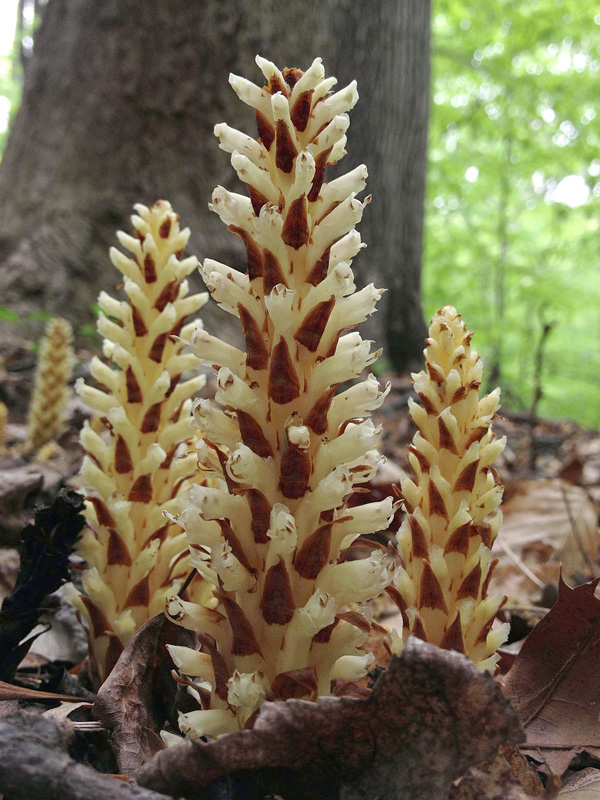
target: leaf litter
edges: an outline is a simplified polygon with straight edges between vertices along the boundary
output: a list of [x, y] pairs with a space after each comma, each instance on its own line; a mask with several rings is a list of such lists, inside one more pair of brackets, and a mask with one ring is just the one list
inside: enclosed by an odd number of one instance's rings
[[558, 601], [527, 637], [513, 666], [503, 681], [504, 690], [518, 712], [527, 736], [526, 748], [527, 752], [545, 762], [553, 773], [560, 775], [569, 764], [573, 755], [582, 750], [600, 758], [600, 603], [597, 579], [572, 589], [561, 578]]
[[[508, 487], [503, 535], [517, 562], [501, 550], [495, 588], [509, 594], [511, 602], [536, 609], [542, 589], [558, 582], [559, 568], [572, 584], [598, 574], [597, 502], [600, 497], [600, 436], [558, 423], [523, 423], [510, 419], [498, 420], [500, 433], [509, 432], [511, 447], [502, 471]], [[598, 740], [585, 690], [599, 684], [594, 668], [599, 662], [594, 632], [586, 645], [568, 643], [569, 613], [560, 618], [553, 636], [551, 628], [557, 623], [550, 611], [525, 641], [516, 659], [507, 686], [514, 682], [510, 695], [522, 714], [530, 706], [526, 683], [519, 683], [515, 677], [526, 667], [534, 677], [544, 675], [548, 692], [541, 711], [525, 725], [528, 739], [524, 752], [530, 756], [525, 777], [503, 751], [486, 763], [471, 768], [452, 791], [452, 800], [488, 800], [564, 796], [568, 800], [600, 800], [600, 770], [590, 768], [575, 773], [575, 756], [595, 754]], [[162, 750], [157, 734], [171, 699], [164, 694], [170, 664], [147, 642], [120, 674], [121, 689], [112, 687], [112, 722], [106, 709], [102, 718], [112, 730], [113, 744], [129, 771], [149, 772], [171, 754]], [[320, 785], [324, 792], [337, 790], [338, 794], [311, 794], [308, 788], [303, 796], [302, 775], [314, 786], [314, 772], [254, 765], [244, 770], [231, 772], [212, 785], [221, 787], [221, 794], [197, 793], [196, 797], [250, 798], [251, 776], [262, 775], [262, 786], [272, 786], [272, 779], [278, 775], [287, 797], [396, 797], [387, 785], [383, 790], [368, 783], [364, 793], [359, 795], [355, 779], [348, 788], [326, 769]], [[24, 519], [29, 515], [27, 493], [40, 490], [31, 480], [44, 469], [33, 463], [15, 487], [6, 483], [4, 520], [17, 513]], [[383, 421], [388, 435], [384, 448], [401, 467], [406, 468], [404, 449], [413, 432], [401, 407]], [[563, 775], [564, 788], [556, 795], [557, 779], [550, 773], [543, 795], [527, 782], [536, 774], [531, 765], [537, 759], [556, 775]], [[597, 600], [587, 590], [587, 603], [581, 603], [580, 615], [594, 631]], [[568, 642], [562, 650], [571, 654], [557, 664], [546, 656], [566, 634]], [[261, 733], [267, 735], [278, 718], [275, 711], [264, 712]], [[398, 469], [391, 466], [376, 491], [383, 491], [395, 481]], [[527, 643], [540, 628], [542, 632], [549, 627], [548, 643], [534, 646]], [[421, 755], [424, 765], [438, 759], [437, 739], [434, 747]], [[571, 593], [580, 590], [561, 585], [558, 606], [562, 607]], [[412, 800], [437, 797], [427, 788], [409, 795]], [[160, 680], [143, 668], [149, 664], [160, 664]], [[365, 704], [371, 701], [336, 697], [332, 702]], [[548, 438], [557, 443], [554, 452], [537, 445]], [[553, 725], [539, 732], [540, 720], [552, 721]], [[524, 564], [538, 580], [533, 582], [521, 568]], [[136, 750], [132, 737], [140, 735], [142, 743]], [[575, 703], [571, 698], [574, 676], [577, 688]], [[387, 661], [385, 641], [379, 662]], [[60, 718], [69, 714], [67, 707], [55, 713]], [[187, 743], [178, 747], [195, 749], [203, 746]], [[226, 737], [205, 747], [221, 746]], [[541, 616], [535, 613], [528, 622], [534, 624]], [[314, 728], [310, 728], [306, 738], [314, 738]], [[138, 691], [141, 699], [131, 704], [132, 699]], [[74, 447], [74, 442], [64, 440], [66, 448]], [[438, 701], [435, 693], [430, 699], [430, 705]], [[391, 747], [392, 762], [398, 753]], [[289, 721], [283, 713], [285, 732]], [[127, 680], [132, 680], [127, 699]], [[367, 735], [360, 746], [371, 741]], [[17, 701], [6, 700], [6, 707]], [[6, 696], [15, 697], [11, 689]]]
[[411, 638], [399, 658], [394, 655], [367, 700], [348, 698], [321, 698], [317, 703], [298, 700], [265, 703], [252, 729], [224, 735], [209, 744], [190, 739], [161, 752], [135, 774], [141, 785], [187, 798], [198, 798], [198, 789], [239, 770], [294, 770], [295, 798], [342, 798], [346, 800], [447, 800], [452, 783], [473, 764], [491, 758], [501, 743], [507, 741], [518, 743], [523, 737], [514, 712], [489, 674], [482, 674], [466, 657]]

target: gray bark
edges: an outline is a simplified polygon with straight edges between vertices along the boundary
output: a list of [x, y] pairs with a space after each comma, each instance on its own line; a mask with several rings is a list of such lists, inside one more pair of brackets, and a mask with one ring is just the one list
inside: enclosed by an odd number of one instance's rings
[[[352, 115], [348, 156], [342, 163], [343, 172], [363, 161], [369, 168], [373, 205], [367, 210], [360, 230], [370, 249], [355, 261], [359, 280], [389, 287], [384, 306], [368, 332], [386, 344], [392, 365], [401, 371], [419, 359], [425, 331], [420, 304], [420, 277], [429, 67], [429, 0], [327, 0], [292, 0], [284, 4], [277, 0], [160, 0], [48, 0], [28, 68], [22, 106], [14, 122], [0, 172], [0, 303], [23, 314], [39, 308], [62, 314], [77, 324], [92, 322], [91, 308], [101, 288], [111, 292], [118, 278], [106, 255], [118, 229], [130, 230], [128, 219], [134, 202], [152, 203], [166, 197], [193, 231], [189, 251], [201, 258], [208, 256], [239, 266], [244, 262], [241, 244], [206, 207], [216, 183], [235, 187], [235, 176], [211, 134], [215, 123], [223, 121], [254, 133], [254, 120], [228, 87], [229, 71], [261, 81], [253, 59], [257, 52], [282, 65], [306, 68], [317, 55], [323, 56], [326, 70], [344, 84], [356, 77], [362, 98]], [[203, 312], [213, 329], [225, 325], [217, 311]]]

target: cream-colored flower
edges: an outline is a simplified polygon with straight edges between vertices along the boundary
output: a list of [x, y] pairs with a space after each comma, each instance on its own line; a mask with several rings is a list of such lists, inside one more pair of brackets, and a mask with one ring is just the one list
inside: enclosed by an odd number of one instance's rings
[[190, 542], [193, 563], [207, 580], [213, 580], [218, 603], [211, 617], [174, 598], [167, 611], [176, 622], [199, 632], [203, 659], [172, 652], [182, 674], [209, 683], [210, 694], [201, 694], [202, 709], [185, 715], [185, 732], [212, 735], [249, 725], [262, 698], [313, 698], [343, 690], [344, 685], [365, 675], [372, 660], [361, 649], [371, 624], [361, 612], [344, 613], [344, 604], [375, 597], [390, 580], [390, 564], [378, 554], [360, 561], [345, 561], [348, 546], [360, 535], [386, 527], [395, 509], [391, 501], [347, 509], [354, 488], [370, 478], [381, 458], [376, 448], [379, 431], [367, 417], [385, 397], [373, 376], [339, 392], [338, 387], [357, 378], [379, 355], [351, 329], [373, 312], [381, 292], [370, 285], [357, 292], [350, 263], [362, 247], [356, 228], [366, 202], [356, 197], [365, 187], [366, 170], [363, 166], [328, 183], [324, 170], [344, 155], [349, 112], [358, 98], [354, 83], [335, 94], [318, 58], [305, 73], [296, 69], [278, 70], [271, 62], [258, 58], [267, 84], [263, 89], [236, 75], [229, 80], [239, 97], [256, 111], [258, 142], [222, 123], [214, 130], [250, 197], [216, 188], [211, 207], [246, 246], [248, 267], [245, 273], [207, 258], [200, 270], [218, 305], [240, 320], [246, 347], [241, 351], [200, 330], [191, 337], [192, 352], [203, 362], [217, 367], [216, 406], [201, 400], [194, 409], [206, 439], [199, 452], [203, 467], [215, 477], [218, 488], [194, 488], [180, 520]]
[[[90, 367], [98, 389], [79, 381], [77, 387], [84, 402], [98, 414], [102, 435], [87, 423], [80, 436], [85, 453], [82, 477], [87, 496], [86, 513], [88, 524], [77, 551], [90, 565], [83, 577], [84, 594], [73, 593], [73, 602], [82, 613], [89, 628], [92, 662], [98, 682], [107, 677], [124, 645], [144, 622], [163, 610], [166, 598], [178, 590], [190, 569], [185, 538], [178, 526], [164, 516], [183, 511], [185, 492], [191, 478], [197, 478], [197, 461], [191, 446], [194, 435], [191, 413], [193, 395], [205, 384], [200, 374], [182, 381], [182, 376], [198, 363], [173, 336], [190, 336], [197, 322], [185, 322], [206, 303], [207, 294], [190, 295], [186, 278], [198, 264], [194, 257], [180, 258], [189, 237], [189, 229], [180, 230], [178, 218], [167, 201], [159, 201], [150, 209], [138, 204], [132, 220], [136, 235], [117, 234], [129, 256], [112, 247], [111, 260], [124, 277], [125, 301], [101, 293], [98, 331], [105, 337], [103, 350], [106, 360], [94, 358]], [[206, 590], [197, 581], [190, 590], [199, 597]]]
[[39, 448], [58, 434], [63, 423], [65, 410], [71, 393], [69, 386], [74, 363], [72, 327], [68, 321], [57, 316], [48, 322], [40, 347], [32, 397], [31, 397], [28, 420], [27, 445], [32, 448]]
[[449, 306], [440, 310], [432, 321], [425, 351], [426, 369], [413, 377], [420, 404], [410, 401], [410, 413], [418, 430], [409, 448], [409, 458], [416, 479], [404, 478], [401, 487], [407, 514], [398, 534], [398, 547], [404, 565], [397, 575], [398, 600], [403, 612], [405, 641], [410, 632], [429, 642], [465, 653], [482, 669], [490, 669], [496, 661], [495, 651], [507, 636], [506, 626], [491, 627], [502, 601], [502, 597], [487, 597], [487, 589], [494, 565], [490, 551], [501, 521], [502, 485], [493, 464], [504, 448], [505, 438], [495, 439], [491, 424], [499, 404], [499, 390], [479, 398], [483, 363], [470, 345], [471, 336], [455, 309]]

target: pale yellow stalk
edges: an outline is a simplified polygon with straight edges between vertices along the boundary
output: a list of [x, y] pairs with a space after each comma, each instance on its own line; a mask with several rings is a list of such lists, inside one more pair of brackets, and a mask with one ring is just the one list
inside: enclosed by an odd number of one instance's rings
[[376, 449], [379, 432], [368, 417], [384, 397], [373, 376], [344, 389], [337, 388], [358, 378], [379, 354], [352, 329], [374, 311], [380, 292], [371, 285], [356, 292], [350, 264], [363, 245], [355, 228], [366, 205], [355, 197], [365, 188], [366, 170], [363, 165], [327, 184], [324, 169], [343, 157], [349, 111], [358, 99], [355, 84], [331, 94], [335, 79], [326, 78], [319, 58], [305, 73], [293, 68], [280, 72], [270, 61], [256, 59], [268, 83], [263, 89], [238, 76], [229, 79], [240, 99], [256, 111], [259, 141], [221, 123], [214, 130], [250, 197], [216, 188], [212, 208], [247, 247], [248, 267], [246, 274], [208, 259], [200, 270], [215, 301], [240, 320], [246, 344], [242, 351], [199, 329], [192, 338], [192, 350], [204, 363], [218, 366], [216, 404], [201, 400], [194, 412], [206, 438], [199, 455], [218, 481], [217, 488], [195, 487], [180, 521], [190, 542], [193, 564], [215, 587], [216, 609], [210, 610], [174, 598], [167, 607], [173, 620], [197, 632], [203, 649], [169, 648], [182, 675], [193, 678], [192, 692], [201, 707], [182, 716], [180, 728], [191, 735], [216, 735], [250, 725], [263, 699], [309, 698], [347, 691], [348, 684], [364, 676], [374, 658], [359, 648], [371, 629], [367, 613], [347, 612], [347, 603], [363, 603], [379, 593], [390, 579], [385, 553], [376, 552], [364, 560], [346, 561], [349, 546], [360, 536], [386, 527], [393, 512], [392, 499], [357, 507], [346, 506], [354, 488], [370, 479], [382, 458]]
[[402, 482], [401, 489], [407, 514], [398, 534], [398, 546], [404, 567], [398, 571], [396, 599], [401, 607], [404, 621], [403, 640], [412, 634], [439, 646], [463, 652], [482, 669], [491, 669], [497, 659], [495, 652], [507, 635], [506, 625], [491, 629], [495, 616], [503, 601], [502, 596], [486, 596], [494, 565], [491, 551], [501, 520], [502, 485], [493, 464], [505, 447], [505, 438], [495, 438], [491, 425], [499, 405], [499, 389], [481, 398], [482, 361], [470, 345], [472, 332], [468, 331], [454, 308], [448, 306], [440, 310], [432, 321], [425, 351], [426, 369], [412, 377], [420, 403], [410, 401], [410, 414], [418, 430], [409, 448], [409, 459], [415, 475], [414, 481], [406, 477]]
[[[136, 236], [118, 233], [119, 240], [130, 256], [112, 247], [111, 260], [124, 279], [125, 301], [101, 293], [98, 330], [104, 337], [104, 362], [95, 356], [90, 368], [98, 389], [79, 381], [76, 387], [85, 403], [98, 415], [101, 430], [86, 423], [80, 438], [86, 454], [81, 473], [87, 497], [86, 514], [89, 526], [80, 540], [78, 552], [90, 565], [83, 575], [83, 593], [72, 598], [88, 624], [92, 665], [98, 682], [103, 681], [134, 632], [146, 621], [164, 609], [165, 598], [177, 591], [190, 570], [184, 534], [164, 514], [181, 512], [190, 478], [197, 477], [197, 459], [192, 445], [191, 398], [204, 384], [204, 377], [196, 374], [184, 381], [181, 376], [198, 362], [173, 335], [190, 336], [198, 321], [186, 323], [188, 316], [197, 312], [208, 298], [206, 294], [189, 295], [187, 277], [197, 265], [195, 257], [180, 259], [191, 232], [180, 229], [178, 218], [166, 201], [160, 201], [149, 209], [138, 204], [132, 220]], [[198, 599], [205, 593], [200, 579], [190, 589]]]
[[72, 342], [73, 338], [71, 324], [66, 320], [57, 316], [48, 322], [40, 347], [33, 391], [30, 403], [28, 418], [27, 447], [37, 449], [47, 442], [55, 438], [63, 426], [65, 412], [71, 391], [69, 384], [71, 379], [74, 361]]

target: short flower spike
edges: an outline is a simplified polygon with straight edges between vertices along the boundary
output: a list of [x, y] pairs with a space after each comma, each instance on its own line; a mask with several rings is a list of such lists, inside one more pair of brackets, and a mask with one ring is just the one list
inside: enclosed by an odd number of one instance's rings
[[[142, 624], [164, 609], [165, 598], [177, 591], [189, 570], [186, 539], [178, 527], [165, 517], [165, 512], [173, 514], [182, 511], [190, 478], [198, 479], [196, 455], [189, 452], [194, 434], [191, 415], [192, 397], [204, 384], [204, 375], [181, 381], [181, 374], [198, 364], [193, 354], [182, 354], [183, 344], [170, 336], [190, 336], [198, 321], [185, 322], [206, 303], [207, 294], [189, 295], [187, 277], [197, 265], [196, 257], [180, 258], [191, 232], [180, 229], [178, 218], [166, 201], [160, 201], [149, 209], [139, 204], [132, 219], [136, 236], [118, 233], [119, 242], [132, 254], [128, 257], [114, 247], [110, 253], [114, 266], [123, 274], [126, 300], [117, 300], [103, 292], [100, 296], [99, 332], [105, 337], [103, 351], [108, 363], [94, 357], [90, 369], [100, 389], [78, 381], [77, 388], [84, 402], [98, 414], [101, 432], [86, 423], [80, 439], [86, 453], [81, 474], [87, 495], [86, 514], [89, 526], [80, 541], [78, 553], [90, 564], [83, 577], [84, 594], [74, 594], [73, 601], [88, 623], [93, 666], [99, 683], [106, 678], [125, 644]], [[199, 580], [191, 589], [205, 592]]]
[[398, 574], [396, 599], [401, 608], [404, 622], [403, 639], [413, 634], [440, 647], [462, 651], [482, 669], [491, 669], [496, 661], [496, 650], [508, 635], [504, 625], [492, 630], [492, 622], [504, 600], [499, 596], [487, 597], [487, 588], [495, 564], [490, 549], [497, 535], [501, 519], [502, 485], [493, 464], [505, 447], [505, 438], [495, 439], [491, 426], [499, 404], [499, 389], [479, 399], [483, 363], [470, 345], [471, 335], [454, 308], [446, 306], [432, 320], [425, 352], [426, 370], [414, 375], [414, 385], [421, 404], [410, 401], [410, 414], [418, 430], [408, 450], [416, 480], [403, 479], [401, 488], [407, 514], [398, 534], [398, 545], [403, 564]]
[[345, 610], [348, 603], [361, 603], [379, 594], [391, 578], [385, 556], [378, 551], [364, 560], [346, 561], [347, 549], [358, 536], [385, 528], [393, 513], [392, 499], [348, 509], [352, 489], [372, 477], [381, 458], [376, 448], [379, 431], [368, 417], [384, 398], [373, 375], [337, 393], [336, 388], [357, 378], [378, 356], [353, 328], [373, 312], [381, 292], [371, 285], [357, 292], [350, 264], [363, 245], [355, 228], [366, 204], [355, 197], [365, 188], [365, 166], [326, 183], [325, 168], [344, 156], [348, 114], [358, 98], [354, 83], [332, 95], [334, 79], [326, 78], [320, 58], [304, 73], [297, 69], [280, 70], [264, 58], [256, 58], [267, 82], [263, 89], [236, 75], [229, 79], [240, 99], [256, 111], [259, 141], [221, 123], [214, 130], [240, 179], [246, 184], [249, 197], [217, 187], [211, 207], [245, 245], [249, 265], [246, 274], [209, 259], [200, 269], [214, 299], [240, 321], [246, 340], [242, 351], [198, 329], [192, 338], [192, 350], [205, 363], [218, 366], [216, 405], [200, 400], [194, 412], [206, 439], [200, 453], [204, 467], [218, 477], [218, 488], [195, 487], [180, 521], [191, 545], [192, 563], [215, 586], [216, 608], [210, 610], [173, 598], [167, 612], [175, 622], [198, 632], [202, 652], [171, 646], [171, 656], [202, 708], [182, 715], [181, 728], [192, 735], [216, 735], [250, 725], [263, 699], [309, 698], [345, 691], [345, 685], [365, 675], [374, 657], [360, 649], [371, 627], [364, 613]]
[[72, 343], [73, 337], [71, 324], [66, 320], [57, 316], [48, 322], [40, 348], [33, 392], [29, 408], [27, 442], [30, 447], [37, 449], [54, 438], [59, 432], [63, 423], [65, 410], [71, 393], [69, 386], [73, 369], [74, 359]]

